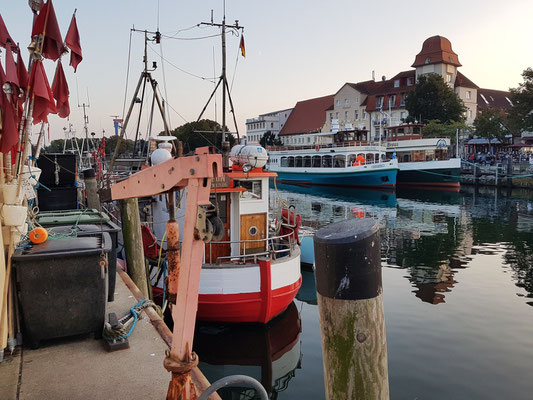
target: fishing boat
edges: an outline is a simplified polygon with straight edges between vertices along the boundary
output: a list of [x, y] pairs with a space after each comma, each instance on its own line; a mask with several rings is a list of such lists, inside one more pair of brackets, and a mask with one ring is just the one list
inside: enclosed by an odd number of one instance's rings
[[[284, 311], [295, 297], [301, 285], [300, 258], [300, 249], [298, 245], [298, 230], [301, 219], [292, 208], [284, 208], [277, 216], [269, 210], [269, 179], [277, 174], [263, 169], [268, 157], [267, 151], [259, 146], [236, 145], [230, 151], [231, 168], [225, 172], [223, 179], [213, 180], [210, 199], [220, 220], [212, 225], [212, 240], [206, 244], [200, 284], [197, 319], [210, 321], [266, 323]], [[154, 221], [164, 221], [168, 214], [168, 208], [158, 203], [166, 203], [165, 196], [155, 197], [152, 207]], [[184, 226], [187, 195], [184, 191], [176, 200], [177, 207], [176, 218], [180, 227]], [[164, 274], [152, 274], [153, 291], [157, 294], [164, 290]], [[164, 161], [161, 152], [154, 153], [151, 160]], [[154, 249], [155, 241], [147, 246]], [[172, 157], [167, 149], [167, 158]]]
[[423, 138], [422, 133], [423, 124], [408, 124], [388, 128], [387, 147], [387, 155], [397, 159], [399, 169], [397, 181], [399, 186], [412, 186], [435, 187], [447, 189], [458, 190], [460, 186], [461, 159], [450, 157], [448, 151], [450, 144], [450, 138]]
[[397, 159], [386, 159], [386, 148], [377, 144], [373, 144], [367, 141], [364, 132], [358, 131], [344, 131], [340, 132], [315, 133], [302, 135], [302, 140], [296, 137], [292, 139], [295, 145], [274, 146], [270, 148], [270, 159], [267, 165], [267, 170], [278, 173], [278, 178], [281, 182], [302, 185], [318, 185], [352, 187], [358, 187], [391, 189], [395, 187], [398, 168]]

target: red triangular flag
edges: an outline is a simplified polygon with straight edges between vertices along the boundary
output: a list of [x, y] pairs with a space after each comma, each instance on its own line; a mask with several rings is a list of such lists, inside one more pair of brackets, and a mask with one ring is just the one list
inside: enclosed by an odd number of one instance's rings
[[14, 91], [14, 96], [18, 98], [18, 89], [20, 86], [16, 66], [11, 49], [6, 47], [6, 59], [5, 57], [6, 75], [5, 82], [10, 83], [15, 86]]
[[12, 103], [8, 100], [6, 95], [2, 92], [0, 95], [0, 103], [2, 114], [2, 131], [0, 147], [0, 151], [3, 153], [8, 153], [18, 142], [19, 137], [18, 132], [18, 125], [15, 110]]
[[67, 83], [62, 66], [61, 59], [58, 62], [52, 88], [53, 95], [56, 100], [56, 106], [58, 115], [62, 118], [66, 118], [70, 114], [69, 101], [69, 91]]
[[21, 55], [21, 51], [19, 49], [18, 53], [17, 58], [16, 68], [17, 66], [17, 73], [20, 86], [24, 91], [26, 90], [29, 82], [29, 76]]
[[32, 36], [44, 34], [44, 42], [41, 51], [43, 57], [56, 61], [64, 51], [64, 46], [54, 9], [53, 7], [52, 0], [48, 0], [46, 4], [43, 5], [39, 14], [34, 23], [32, 32]]
[[1, 15], [0, 13], [0, 46], [4, 47], [8, 47], [7, 46], [6, 44], [8, 40], [11, 40], [11, 42], [14, 42], [9, 34]]
[[65, 40], [66, 45], [71, 49], [70, 65], [74, 68], [75, 73], [77, 69], [77, 65], [82, 61], [82, 53], [79, 34], [77, 26], [76, 18], [74, 13]]
[[34, 97], [33, 114], [33, 125], [43, 121], [48, 123], [48, 114], [57, 112], [54, 102], [53, 94], [51, 90], [42, 64], [42, 60], [38, 60], [33, 64], [31, 80], [32, 93]]

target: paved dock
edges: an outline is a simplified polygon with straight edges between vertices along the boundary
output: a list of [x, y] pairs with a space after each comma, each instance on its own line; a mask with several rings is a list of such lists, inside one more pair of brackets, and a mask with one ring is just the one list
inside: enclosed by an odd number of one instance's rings
[[[131, 348], [110, 353], [105, 349], [103, 340], [95, 340], [93, 334], [41, 342], [40, 348], [35, 350], [17, 347], [13, 356], [8, 354], [0, 365], [0, 400], [85, 399], [165, 399], [171, 375], [162, 366], [168, 344], [144, 310], [129, 340]], [[134, 287], [130, 290], [132, 282], [128, 281], [129, 288], [118, 274], [115, 292], [115, 301], [108, 304], [108, 312], [115, 312], [119, 317], [125, 314], [137, 301]], [[200, 372], [195, 370], [192, 378], [202, 380], [203, 386], [207, 383]], [[168, 341], [169, 330], [165, 327]]]

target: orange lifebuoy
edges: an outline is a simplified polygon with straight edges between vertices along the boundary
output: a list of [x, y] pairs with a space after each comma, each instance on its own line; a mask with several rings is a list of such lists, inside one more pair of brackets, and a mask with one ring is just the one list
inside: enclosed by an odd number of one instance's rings
[[41, 227], [38, 227], [29, 232], [28, 236], [31, 242], [35, 244], [39, 244], [43, 243], [47, 240], [48, 236], [48, 234], [47, 230]]
[[364, 165], [365, 163], [365, 157], [360, 154], [359, 154], [354, 161], [352, 165], [353, 166], [357, 166]]

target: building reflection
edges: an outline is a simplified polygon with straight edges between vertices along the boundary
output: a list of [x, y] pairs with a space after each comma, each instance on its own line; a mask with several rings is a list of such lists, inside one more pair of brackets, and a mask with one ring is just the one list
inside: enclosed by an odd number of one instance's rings
[[[300, 347], [301, 322], [296, 305], [292, 302], [285, 312], [265, 326], [241, 324], [228, 324], [197, 322], [194, 343], [194, 349], [199, 357], [201, 370], [211, 382], [227, 376], [241, 374], [250, 376], [258, 380], [268, 392], [271, 399], [276, 399], [279, 393], [287, 388], [297, 369], [301, 367], [301, 352]], [[223, 400], [241, 400], [254, 398], [255, 390], [244, 387], [226, 387], [217, 391]]]

